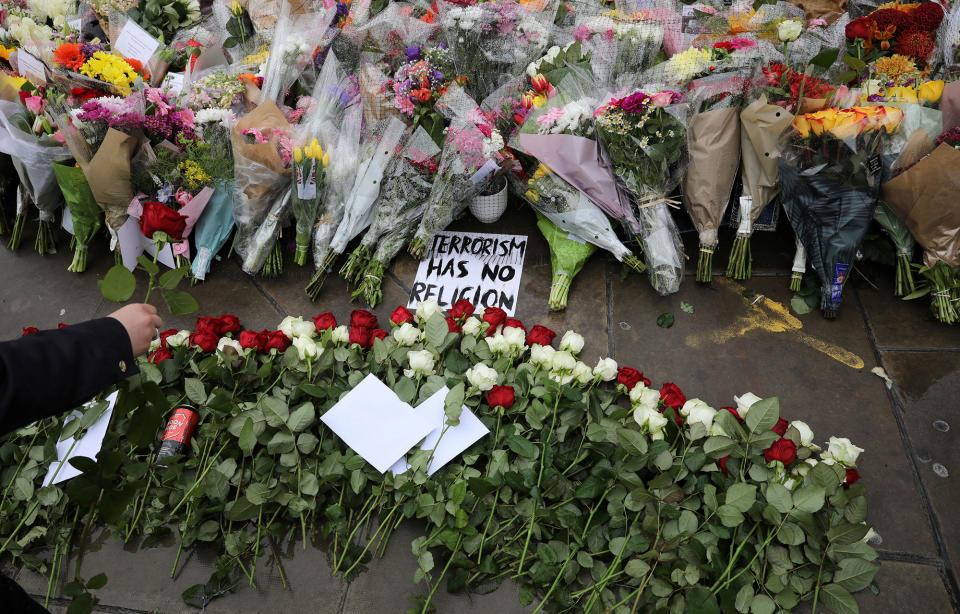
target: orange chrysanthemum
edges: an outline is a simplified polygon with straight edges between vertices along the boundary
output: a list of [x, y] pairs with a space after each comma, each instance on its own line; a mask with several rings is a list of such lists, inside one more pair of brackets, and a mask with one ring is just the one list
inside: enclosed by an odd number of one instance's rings
[[62, 43], [54, 52], [54, 59], [57, 64], [71, 70], [77, 71], [82, 67], [86, 59], [82, 53], [80, 44], [72, 43]]

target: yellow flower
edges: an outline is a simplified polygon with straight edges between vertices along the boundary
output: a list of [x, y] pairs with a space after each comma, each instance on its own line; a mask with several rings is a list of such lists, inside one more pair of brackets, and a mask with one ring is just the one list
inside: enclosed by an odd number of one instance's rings
[[322, 157], [322, 165], [325, 169], [326, 168], [328, 167], [330, 158], [330, 154], [328, 153], [324, 153]]
[[236, 16], [242, 15], [243, 10], [238, 0], [233, 0], [230, 7], [231, 12]]
[[927, 81], [921, 84], [918, 89], [917, 94], [920, 101], [926, 103], [934, 104], [940, 101], [946, 83], [942, 80], [935, 80], [933, 81]]
[[806, 115], [799, 115], [794, 119], [793, 126], [794, 128], [800, 136], [802, 138], [806, 138], [809, 136], [811, 129], [810, 123], [807, 120]]
[[917, 68], [915, 63], [910, 57], [897, 54], [887, 57], [881, 57], [874, 61], [873, 66], [876, 72], [887, 76], [887, 81], [898, 81], [903, 77], [917, 72]]
[[526, 191], [525, 194], [526, 197], [534, 202], [535, 202], [539, 201], [539, 196], [537, 192], [531, 189]]
[[27, 81], [27, 79], [23, 77], [13, 75], [9, 75], [5, 73], [0, 73], [0, 86], [1, 88], [4, 84], [8, 84], [16, 90], [20, 90]]
[[9, 64], [10, 58], [10, 54], [17, 49], [15, 48], [7, 48], [0, 43], [0, 58], [8, 62]]
[[903, 86], [898, 86], [896, 87], [887, 88], [885, 95], [886, 98], [891, 101], [907, 103], [917, 103], [918, 99], [917, 90], [911, 87]]
[[551, 173], [550, 169], [545, 165], [541, 163], [535, 171], [532, 179], [539, 179]]
[[533, 97], [533, 107], [538, 108], [542, 107], [546, 101], [546, 97], [541, 94]]
[[295, 147], [293, 153], [293, 158], [296, 163], [301, 163], [303, 159], [304, 154], [303, 149], [299, 147]]

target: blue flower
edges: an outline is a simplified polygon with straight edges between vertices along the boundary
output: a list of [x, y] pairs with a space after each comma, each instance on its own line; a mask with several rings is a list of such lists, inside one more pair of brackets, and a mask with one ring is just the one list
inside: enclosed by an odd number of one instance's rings
[[157, 200], [163, 203], [169, 202], [173, 195], [174, 189], [173, 184], [167, 184], [157, 192]]

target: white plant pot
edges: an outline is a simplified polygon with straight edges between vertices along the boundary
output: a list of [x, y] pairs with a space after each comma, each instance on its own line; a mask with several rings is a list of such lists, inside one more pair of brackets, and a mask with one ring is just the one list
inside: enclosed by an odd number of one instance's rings
[[488, 195], [479, 195], [473, 198], [470, 203], [469, 208], [471, 212], [480, 222], [489, 224], [497, 221], [503, 215], [508, 203], [508, 186], [506, 178], [501, 178], [502, 184], [502, 188], [494, 194]]

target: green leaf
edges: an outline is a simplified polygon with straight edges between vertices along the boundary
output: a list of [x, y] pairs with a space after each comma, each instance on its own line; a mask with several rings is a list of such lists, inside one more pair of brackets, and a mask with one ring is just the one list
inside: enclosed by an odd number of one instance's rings
[[737, 509], [741, 512], [745, 513], [752, 507], [756, 500], [756, 486], [751, 484], [741, 483], [736, 483], [729, 488], [726, 495], [725, 504]]
[[751, 584], [745, 584], [736, 595], [735, 606], [736, 610], [742, 614], [747, 614], [755, 594]]
[[847, 83], [857, 78], [858, 72], [854, 70], [848, 70], [839, 74], [836, 78], [836, 82], [843, 83]]
[[175, 290], [162, 290], [161, 293], [172, 315], [184, 315], [196, 312], [200, 309], [196, 300], [187, 292]]
[[151, 276], [156, 276], [159, 272], [159, 266], [153, 261], [144, 254], [138, 255], [137, 261], [144, 270]]
[[849, 592], [838, 584], [833, 583], [825, 585], [821, 589], [819, 595], [824, 605], [836, 614], [859, 614], [859, 609], [857, 603]]
[[681, 311], [689, 314], [693, 314], [695, 310], [693, 305], [684, 301], [680, 301], [680, 307]]
[[863, 539], [869, 531], [869, 527], [866, 525], [842, 522], [828, 530], [827, 535], [830, 542], [842, 545], [852, 544]]
[[689, 510], [683, 510], [678, 519], [678, 527], [680, 532], [684, 534], [694, 534], [697, 530], [699, 523], [696, 514]]
[[731, 505], [721, 505], [717, 510], [717, 516], [720, 518], [723, 525], [730, 528], [736, 527], [743, 523], [744, 517], [740, 510]]
[[616, 431], [618, 440], [625, 451], [634, 456], [640, 456], [646, 454], [648, 447], [646, 437], [639, 432], [621, 427], [618, 427]]
[[[627, 563], [624, 569], [625, 573], [631, 577], [636, 578], [644, 578], [648, 573], [650, 569], [650, 565], [643, 560], [638, 558], [634, 558]], [[578, 563], [581, 557], [578, 552]], [[590, 567], [592, 567], [593, 562], [591, 558]], [[586, 558], [590, 558], [588, 554]]]
[[806, 536], [799, 526], [791, 522], [785, 522], [781, 527], [777, 535], [777, 539], [782, 543], [795, 546], [803, 544], [806, 540]]
[[867, 68], [867, 64], [862, 60], [854, 56], [850, 55], [845, 55], [843, 58], [843, 62], [853, 70], [859, 72], [865, 71]]
[[507, 446], [518, 455], [524, 458], [533, 459], [537, 458], [538, 454], [538, 448], [528, 440], [518, 435], [512, 435], [506, 439]]
[[192, 402], [199, 405], [204, 403], [207, 399], [207, 395], [202, 381], [196, 378], [184, 378], [184, 389], [187, 396]]
[[793, 493], [793, 505], [802, 512], [815, 513], [821, 510], [825, 502], [825, 494], [824, 489], [818, 486], [804, 486]]
[[176, 269], [172, 269], [162, 274], [157, 281], [157, 287], [164, 290], [174, 290], [181, 281], [185, 275], [190, 270], [189, 267], [181, 267]]
[[136, 280], [133, 274], [122, 265], [115, 265], [108, 272], [100, 284], [100, 289], [103, 296], [108, 300], [120, 303], [127, 301], [131, 298], [136, 288]]
[[839, 48], [829, 48], [822, 51], [812, 58], [809, 63], [820, 68], [825, 71], [829, 69], [832, 66], [839, 56], [840, 50]]
[[269, 497], [271, 489], [265, 485], [260, 483], [253, 483], [248, 486], [245, 493], [247, 500], [254, 505], [261, 505], [267, 501]]
[[783, 514], [788, 513], [793, 509], [793, 500], [790, 491], [780, 484], [774, 483], [770, 483], [767, 487], [765, 495], [767, 501], [778, 511]]
[[673, 326], [675, 321], [675, 318], [673, 314], [669, 312], [665, 312], [658, 317], [656, 321], [657, 325], [662, 328], [669, 328]]
[[462, 381], [447, 392], [444, 403], [444, 412], [448, 422], [455, 426], [459, 423], [459, 419], [462, 412], [465, 395], [465, 386]]
[[308, 402], [302, 405], [291, 413], [287, 421], [287, 425], [290, 430], [295, 433], [301, 432], [311, 425], [315, 419], [315, 410], [312, 403]]
[[285, 432], [276, 432], [267, 444], [267, 451], [271, 454], [283, 454], [292, 452], [295, 446], [295, 440], [292, 434]]
[[780, 415], [779, 406], [779, 401], [777, 397], [771, 397], [755, 402], [750, 408], [745, 419], [745, 423], [750, 433], [756, 433], [770, 430], [775, 426]]
[[101, 588], [107, 584], [107, 577], [105, 573], [100, 573], [90, 579], [87, 583], [86, 588], [89, 590], [97, 590]]
[[804, 298], [798, 295], [794, 295], [791, 299], [790, 305], [793, 311], [799, 315], [805, 315], [811, 312], [813, 309]]
[[713, 458], [721, 458], [729, 454], [736, 447], [736, 443], [731, 438], [722, 436], [713, 436], [705, 440], [703, 447], [703, 452]]
[[688, 614], [722, 614], [715, 595], [713, 595], [708, 589], [698, 586], [692, 589], [687, 593], [686, 600], [686, 607], [684, 611]]
[[750, 614], [773, 614], [776, 608], [776, 605], [772, 599], [766, 595], [760, 594], [761, 595], [756, 595], [751, 603], [750, 610]]
[[879, 569], [879, 565], [857, 558], [847, 558], [839, 561], [839, 569], [834, 573], [833, 581], [852, 593], [862, 590], [868, 586], [872, 581]]
[[411, 379], [405, 376], [398, 379], [394, 387], [394, 391], [402, 402], [411, 403], [416, 395], [416, 383]]
[[428, 320], [424, 328], [424, 338], [428, 345], [438, 348], [442, 345], [449, 331], [449, 327], [446, 320], [440, 312], [436, 312]]
[[254, 424], [252, 419], [248, 417], [245, 422], [241, 430], [239, 437], [238, 444], [241, 450], [247, 453], [251, 452], [256, 443], [256, 438], [254, 434]]

